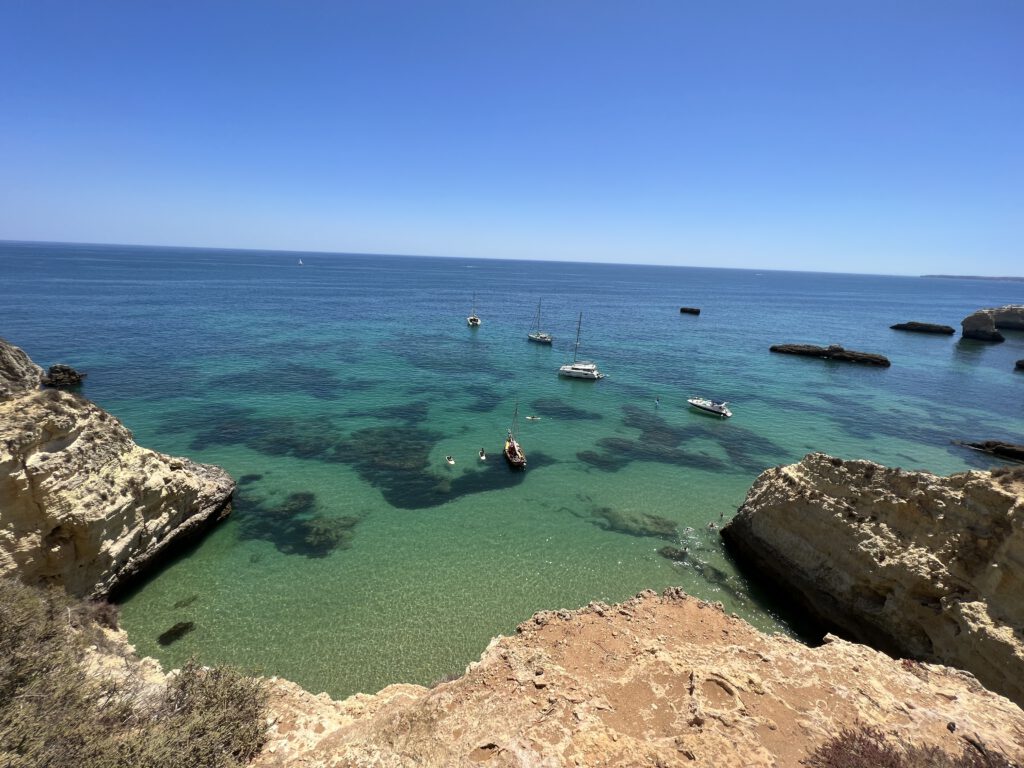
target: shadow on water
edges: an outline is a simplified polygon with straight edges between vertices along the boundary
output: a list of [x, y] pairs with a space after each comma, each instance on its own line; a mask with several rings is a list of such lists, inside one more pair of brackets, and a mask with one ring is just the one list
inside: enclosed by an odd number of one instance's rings
[[355, 516], [338, 516], [326, 515], [319, 511], [315, 494], [308, 492], [292, 493], [280, 502], [275, 503], [243, 490], [236, 499], [235, 514], [240, 540], [259, 540], [271, 542], [280, 553], [306, 556], [310, 558], [321, 558], [338, 549], [347, 549], [351, 547], [356, 527], [362, 518]]
[[293, 363], [269, 365], [259, 369], [229, 373], [214, 377], [209, 383], [212, 387], [244, 391], [249, 394], [287, 394], [298, 393], [325, 400], [334, 399], [344, 392], [362, 391], [375, 387], [374, 383], [367, 380], [343, 380], [334, 369]]
[[564, 421], [577, 421], [600, 420], [604, 417], [599, 413], [577, 408], [558, 398], [543, 398], [532, 400], [532, 408], [539, 415]]

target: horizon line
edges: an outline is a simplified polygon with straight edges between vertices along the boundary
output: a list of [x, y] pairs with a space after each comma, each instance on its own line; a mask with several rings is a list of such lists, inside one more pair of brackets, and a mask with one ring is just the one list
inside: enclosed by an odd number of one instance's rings
[[561, 264], [575, 264], [695, 269], [713, 269], [737, 271], [794, 273], [894, 277], [935, 278], [973, 280], [981, 279], [999, 281], [1024, 281], [1024, 276], [887, 273], [866, 273], [826, 270], [786, 269], [774, 267], [718, 267], [687, 264], [656, 264], [640, 262], [578, 261], [553, 258], [512, 258], [481, 256], [459, 256], [428, 254], [413, 254], [378, 252], [311, 250], [276, 248], [230, 247], [222, 246], [139, 243], [115, 243], [51, 240], [32, 240], [0, 238], [0, 244], [12, 243], [19, 244], [122, 247], [135, 248], [154, 248], [217, 251], [245, 251], [261, 253], [306, 254], [329, 256], [372, 256], [386, 258], [425, 258], [517, 262], [537, 262]]

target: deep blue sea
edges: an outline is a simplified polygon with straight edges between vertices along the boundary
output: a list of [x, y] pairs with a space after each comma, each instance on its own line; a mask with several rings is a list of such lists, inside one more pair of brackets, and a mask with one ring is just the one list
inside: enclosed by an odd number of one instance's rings
[[[142, 446], [223, 466], [240, 482], [232, 518], [125, 599], [122, 620], [139, 651], [174, 667], [190, 655], [290, 678], [310, 689], [340, 696], [397, 682], [428, 683], [463, 670], [496, 634], [507, 633], [538, 609], [575, 608], [592, 600], [619, 601], [643, 589], [680, 585], [767, 630], [790, 632], [773, 603], [735, 571], [713, 528], [733, 514], [759, 471], [818, 451], [942, 473], [992, 465], [991, 459], [951, 445], [954, 439], [1024, 439], [1024, 376], [1012, 368], [1024, 354], [1024, 333], [997, 345], [891, 331], [894, 322], [915, 320], [953, 325], [979, 307], [1024, 302], [1024, 284], [994, 281], [595, 264], [0, 242], [0, 336], [21, 347], [39, 364], [67, 363], [89, 373], [83, 393], [126, 423]], [[770, 354], [769, 345], [786, 342], [836, 344], [889, 356], [893, 367], [882, 369]], [[608, 375], [598, 383], [560, 379], [557, 366], [571, 359], [581, 311], [580, 353]], [[528, 469], [512, 473], [499, 453], [517, 403]], [[734, 417], [724, 421], [689, 410], [685, 399], [696, 394], [729, 400]], [[556, 337], [552, 348], [526, 341], [541, 299], [543, 328]], [[158, 636], [180, 621], [195, 627], [175, 642], [160, 644]], [[683, 560], [658, 554], [665, 547], [688, 550]], [[474, 300], [481, 328], [466, 327]], [[700, 317], [679, 314], [682, 305], [701, 307]]]

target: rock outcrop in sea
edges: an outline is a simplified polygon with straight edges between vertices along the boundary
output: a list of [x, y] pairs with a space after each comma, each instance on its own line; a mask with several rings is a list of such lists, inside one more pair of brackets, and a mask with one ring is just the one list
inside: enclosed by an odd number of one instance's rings
[[670, 589], [660, 596], [649, 590], [619, 605], [593, 604], [579, 611], [541, 612], [519, 626], [514, 636], [496, 638], [460, 678], [431, 687], [395, 684], [372, 696], [358, 694], [340, 702], [308, 693], [288, 681], [272, 680], [269, 703], [274, 722], [267, 745], [253, 764], [257, 768], [360, 765], [487, 766], [650, 766], [698, 768], [735, 768], [750, 766], [798, 766], [814, 749], [848, 728], [876, 726], [893, 738], [958, 754], [973, 742], [1018, 761], [1024, 760], [1024, 713], [1009, 700], [985, 690], [968, 674], [941, 666], [896, 660], [870, 648], [833, 638], [816, 649], [780, 635], [767, 636], [714, 605]]
[[680, 307], [680, 313], [684, 314], [697, 315], [701, 315], [701, 309], [696, 307], [685, 307]]
[[931, 334], [953, 335], [956, 331], [953, 327], [946, 325], [910, 321], [903, 323], [898, 323], [889, 327], [892, 329], [913, 332]]
[[39, 390], [41, 371], [21, 350], [0, 339], [0, 575], [15, 575], [26, 583], [60, 585], [76, 596], [103, 596], [124, 583], [180, 541], [228, 514], [235, 482], [219, 468], [161, 454], [135, 445], [130, 432], [115, 418], [81, 396], [54, 389]]
[[722, 528], [722, 535], [742, 559], [773, 580], [787, 594], [846, 635], [893, 654], [957, 667], [973, 673], [986, 687], [1024, 705], [1024, 482], [986, 472], [967, 472], [946, 477], [889, 468], [867, 461], [845, 461], [822, 454], [810, 454], [798, 463], [766, 470], [756, 481], [735, 518]]
[[1024, 445], [994, 440], [985, 440], [987, 441], [974, 442], [958, 441], [956, 444], [960, 445], [1006, 459], [1022, 462], [1024, 462]]
[[1020, 359], [1022, 360], [1017, 360], [1015, 364], [1015, 369], [1018, 370], [1024, 370], [1024, 359]]
[[830, 345], [826, 347], [803, 344], [782, 344], [770, 346], [770, 352], [812, 357], [845, 362], [853, 362], [874, 365], [884, 367], [888, 367], [892, 364], [884, 355], [848, 350], [839, 345]]
[[1024, 305], [1007, 305], [1001, 307], [980, 309], [962, 320], [962, 338], [984, 341], [1002, 342], [1005, 338], [998, 330], [1024, 330]]
[[69, 365], [61, 364], [55, 364], [50, 367], [45, 375], [43, 375], [41, 382], [44, 386], [59, 387], [74, 387], [79, 386], [87, 375], [78, 371]]

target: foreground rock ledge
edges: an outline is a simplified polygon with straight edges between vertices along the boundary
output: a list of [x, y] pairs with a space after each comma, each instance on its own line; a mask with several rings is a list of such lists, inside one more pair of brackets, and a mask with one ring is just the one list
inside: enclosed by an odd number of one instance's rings
[[869, 648], [835, 639], [816, 649], [781, 636], [767, 636], [710, 604], [669, 589], [662, 597], [648, 591], [618, 606], [595, 604], [578, 611], [541, 612], [519, 627], [515, 636], [496, 638], [462, 678], [430, 688], [395, 684], [372, 696], [359, 694], [340, 702], [311, 694], [284, 680], [272, 681], [270, 706], [274, 722], [269, 743], [254, 764], [260, 768], [302, 766], [641, 766], [724, 768], [743, 766], [792, 766], [846, 727], [875, 724], [893, 737], [958, 753], [972, 739], [1017, 760], [1024, 760], [1024, 712], [1006, 699], [983, 689], [970, 675], [944, 667], [897, 661]]
[[822, 454], [810, 454], [798, 463], [765, 471], [756, 481], [735, 518], [723, 528], [722, 535], [740, 557], [777, 582], [796, 601], [801, 601], [825, 621], [857, 639], [896, 654], [955, 666], [972, 672], [983, 684], [1020, 704], [1024, 703], [1024, 502], [1022, 485], [981, 472], [968, 472], [947, 477], [888, 468], [868, 461], [845, 461]]
[[82, 397], [53, 389], [38, 391], [38, 369], [20, 351], [0, 340], [0, 359], [18, 363], [0, 368], [0, 503], [0, 575], [13, 575], [30, 584], [56, 584], [77, 596], [104, 596], [125, 583], [186, 537], [194, 535], [229, 512], [235, 482], [219, 468], [165, 455], [135, 445], [130, 432], [115, 418]]

